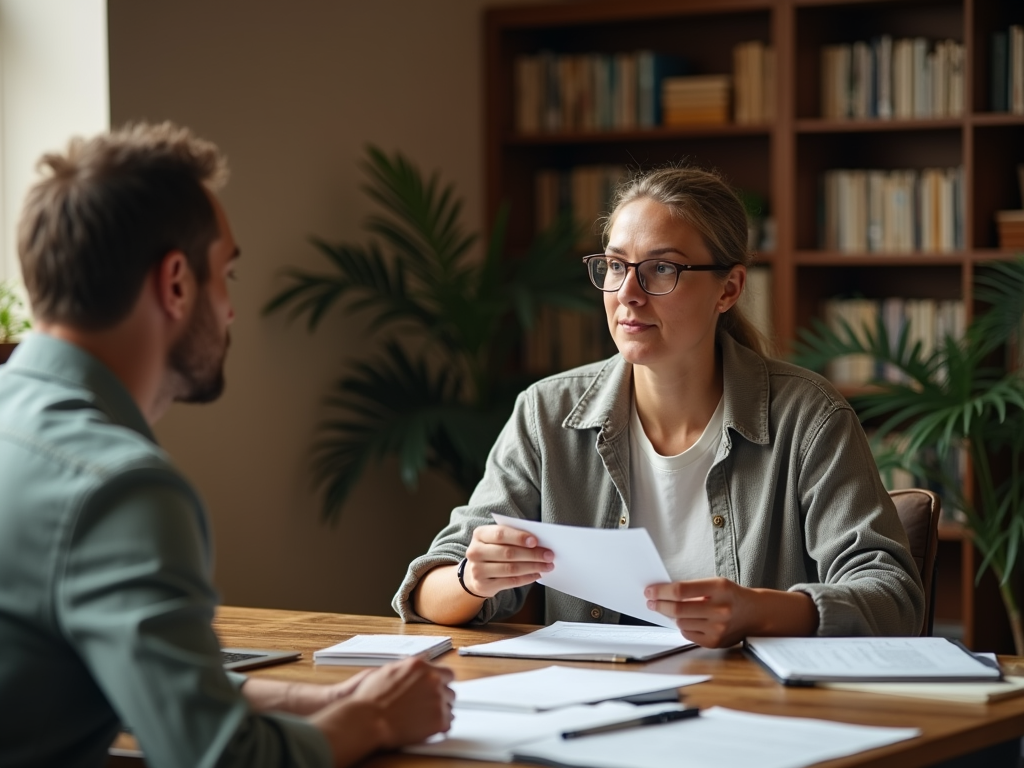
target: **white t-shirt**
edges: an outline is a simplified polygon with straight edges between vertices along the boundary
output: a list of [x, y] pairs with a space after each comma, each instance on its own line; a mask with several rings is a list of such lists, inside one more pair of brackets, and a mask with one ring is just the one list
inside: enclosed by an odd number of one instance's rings
[[701, 436], [691, 447], [676, 456], [666, 457], [657, 453], [644, 431], [634, 403], [630, 423], [630, 462], [631, 514], [630, 527], [647, 529], [671, 577], [675, 581], [716, 576], [712, 522], [706, 487], [706, 477], [713, 463], [722, 438], [724, 419], [724, 399], [719, 401], [716, 410]]

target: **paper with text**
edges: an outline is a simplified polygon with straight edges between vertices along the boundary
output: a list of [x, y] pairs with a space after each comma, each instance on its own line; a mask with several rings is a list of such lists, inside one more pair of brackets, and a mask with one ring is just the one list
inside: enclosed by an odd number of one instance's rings
[[960, 646], [940, 637], [873, 638], [869, 637], [815, 638], [747, 638], [747, 648], [783, 681], [869, 681], [986, 680], [998, 680], [1002, 676], [998, 667], [986, 665]]
[[704, 711], [697, 718], [649, 727], [628, 729], [572, 740], [549, 738], [515, 748], [514, 760], [544, 761], [548, 765], [583, 766], [590, 768], [773, 768], [799, 768], [877, 748], [915, 737], [921, 732], [914, 728], [867, 727], [813, 719], [760, 715], [714, 707]]
[[672, 581], [647, 531], [641, 528], [623, 529], [602, 529], [528, 521], [496, 514], [491, 514], [496, 523], [528, 532], [536, 536], [541, 545], [554, 551], [554, 569], [543, 576], [538, 583], [570, 595], [664, 627], [675, 628], [674, 620], [647, 608], [644, 590], [648, 585]]

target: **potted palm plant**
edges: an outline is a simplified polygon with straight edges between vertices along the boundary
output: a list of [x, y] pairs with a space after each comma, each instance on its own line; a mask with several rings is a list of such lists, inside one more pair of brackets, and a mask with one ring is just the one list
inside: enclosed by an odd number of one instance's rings
[[30, 329], [31, 324], [25, 315], [24, 303], [14, 286], [8, 281], [2, 281], [0, 285], [0, 363], [5, 363], [12, 353], [23, 333]]
[[[1017, 573], [1024, 536], [1024, 364], [1020, 358], [1024, 350], [1024, 255], [1012, 261], [988, 263], [975, 277], [975, 299], [986, 308], [974, 317], [961, 340], [950, 336], [939, 340], [933, 352], [925, 354], [920, 343], [910, 344], [906, 327], [893, 344], [882, 323], [857, 329], [842, 321], [833, 329], [819, 321], [800, 332], [795, 348], [796, 363], [821, 371], [829, 361], [848, 354], [867, 354], [886, 367], [896, 367], [902, 381], [875, 380], [865, 392], [850, 399], [862, 419], [880, 423], [874, 439], [879, 443], [896, 430], [903, 434], [899, 450], [880, 450], [876, 455], [881, 471], [896, 467], [934, 480], [943, 490], [946, 500], [963, 513], [963, 522], [982, 557], [977, 576], [978, 580], [990, 568], [998, 581], [1018, 655], [1024, 655], [1024, 636]], [[966, 450], [973, 470], [973, 485], [965, 489], [950, 468], [954, 452]], [[998, 365], [998, 356], [1007, 349], [1010, 363]], [[921, 461], [926, 454], [933, 454], [938, 461]]]
[[332, 522], [367, 465], [389, 455], [397, 457], [402, 481], [411, 488], [426, 468], [442, 470], [468, 495], [481, 477], [486, 455], [511, 412], [515, 397], [529, 382], [512, 360], [542, 305], [592, 312], [593, 298], [579, 261], [571, 258], [578, 233], [570, 219], [560, 219], [522, 254], [507, 254], [505, 244], [507, 210], [500, 211], [481, 254], [473, 248], [479, 237], [465, 231], [460, 220], [461, 204], [452, 185], [442, 183], [436, 173], [427, 180], [407, 159], [370, 147], [363, 166], [369, 181], [363, 188], [379, 208], [365, 226], [377, 238], [365, 245], [311, 240], [327, 261], [327, 271], [316, 273], [291, 268], [286, 274], [287, 283], [264, 307], [265, 314], [284, 312], [291, 318], [303, 317], [312, 332], [331, 308], [372, 313], [372, 331], [381, 337], [380, 349], [365, 359], [350, 361], [326, 398], [329, 415], [319, 427], [313, 458], [314, 478], [324, 489], [323, 517]]

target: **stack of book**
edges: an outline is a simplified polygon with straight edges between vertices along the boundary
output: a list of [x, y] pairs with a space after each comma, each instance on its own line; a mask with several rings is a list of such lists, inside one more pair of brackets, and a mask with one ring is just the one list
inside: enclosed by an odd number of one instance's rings
[[868, 42], [860, 41], [847, 45], [825, 45], [821, 52], [821, 115], [827, 119], [899, 119], [960, 116], [964, 113], [965, 48], [962, 43], [952, 40], [938, 41], [933, 44], [923, 37], [894, 39], [889, 35], [883, 35]]
[[775, 54], [773, 48], [759, 41], [750, 41], [736, 45], [733, 50], [734, 72], [734, 121], [739, 124], [749, 124], [769, 122], [774, 119], [776, 98]]
[[663, 124], [667, 126], [682, 126], [694, 124], [722, 124], [729, 123], [731, 79], [729, 75], [702, 75], [696, 76], [669, 77], [662, 80], [662, 88]]
[[996, 217], [999, 235], [999, 245], [1000, 249], [1024, 250], [1024, 210], [1005, 210], [996, 212]]
[[1007, 30], [994, 33], [992, 37], [990, 96], [992, 111], [1024, 114], [1024, 25], [1012, 25]]
[[950, 252], [964, 249], [964, 203], [962, 166], [948, 169], [900, 170], [833, 170], [824, 173], [820, 247], [847, 253], [866, 253]]
[[689, 65], [680, 57], [644, 50], [633, 53], [556, 54], [549, 51], [516, 57], [514, 66], [515, 110], [515, 127], [519, 134], [629, 130], [657, 126], [660, 112], [660, 82], [666, 76], [684, 73]]

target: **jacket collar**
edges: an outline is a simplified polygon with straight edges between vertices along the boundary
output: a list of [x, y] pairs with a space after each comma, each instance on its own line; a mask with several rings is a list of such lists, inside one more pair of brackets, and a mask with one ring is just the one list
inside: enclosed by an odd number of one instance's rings
[[[719, 335], [719, 349], [722, 355], [724, 390], [724, 427], [732, 429], [751, 442], [764, 445], [770, 442], [768, 419], [770, 394], [768, 369], [765, 360], [751, 350], [738, 343], [726, 332]], [[616, 354], [605, 364], [561, 425], [568, 429], [601, 429], [604, 440], [613, 440], [629, 426], [632, 379], [632, 365]]]
[[138, 406], [122, 383], [108, 367], [79, 346], [39, 332], [30, 334], [18, 345], [7, 364], [2, 367], [13, 373], [17, 373], [49, 381], [59, 381], [74, 388], [85, 390], [91, 394], [88, 398], [114, 422], [135, 431], [156, 444], [156, 439]]

